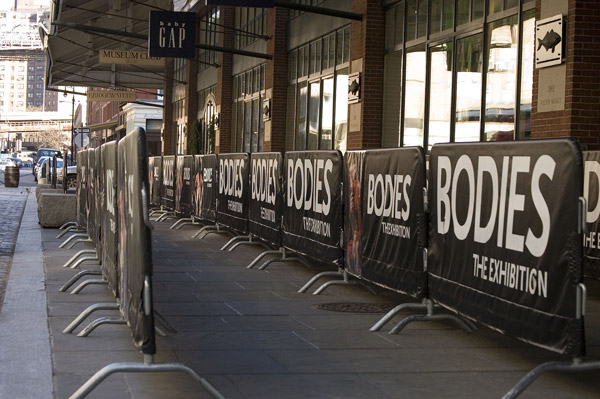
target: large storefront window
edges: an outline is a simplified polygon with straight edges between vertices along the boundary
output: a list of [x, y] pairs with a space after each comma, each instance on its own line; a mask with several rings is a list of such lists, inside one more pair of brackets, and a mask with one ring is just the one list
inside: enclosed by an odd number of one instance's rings
[[234, 148], [235, 151], [253, 152], [262, 151], [263, 145], [264, 124], [262, 111], [262, 101], [264, 97], [265, 83], [265, 65], [263, 64], [238, 75], [234, 76], [234, 119], [232, 124]]
[[[407, 0], [398, 2], [386, 10], [385, 44], [384, 99], [382, 141], [384, 147], [421, 145], [427, 149], [439, 142], [524, 139], [530, 136], [535, 28], [535, 2], [530, 0], [429, 0], [429, 10], [421, 8], [422, 0]], [[429, 12], [429, 32], [422, 34], [422, 15]]]
[[293, 141], [293, 149], [286, 145], [288, 149], [302, 150], [335, 149], [342, 151], [346, 151], [348, 105], [347, 98], [349, 53], [350, 41], [350, 27], [345, 27], [310, 42], [290, 52], [288, 59], [289, 75], [289, 98], [295, 98], [294, 107], [288, 107], [288, 121], [290, 126], [294, 126]]

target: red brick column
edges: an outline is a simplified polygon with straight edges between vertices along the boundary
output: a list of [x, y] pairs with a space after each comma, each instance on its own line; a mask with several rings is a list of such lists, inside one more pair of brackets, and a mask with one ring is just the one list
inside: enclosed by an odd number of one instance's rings
[[[563, 38], [566, 42], [566, 67], [564, 109], [546, 112], [538, 112], [538, 99], [541, 90], [546, 90], [548, 85], [540, 81], [540, 74], [547, 73], [538, 69], [534, 70], [532, 119], [532, 138], [561, 137], [573, 137], [579, 141], [583, 149], [596, 150], [600, 149], [600, 81], [598, 77], [600, 73], [600, 3], [596, 0], [568, 0], [568, 16], [565, 11], [567, 29]], [[548, 0], [536, 0], [536, 21], [550, 16], [542, 14], [542, 9]]]
[[264, 151], [285, 151], [286, 125], [287, 93], [287, 86], [288, 58], [286, 50], [286, 32], [287, 22], [289, 18], [289, 9], [278, 7], [268, 10], [267, 21], [267, 34], [270, 38], [267, 43], [267, 53], [273, 55], [273, 60], [266, 60], [265, 75], [265, 79], [266, 99], [271, 99], [271, 119], [264, 123], [265, 127], [263, 147]]
[[[361, 72], [361, 101], [357, 104], [349, 104], [348, 145], [348, 150], [355, 150], [381, 147], [383, 104], [384, 39], [385, 35], [385, 19], [380, 0], [352, 0], [352, 12], [363, 14], [363, 21], [351, 21], [350, 66], [350, 73]], [[357, 117], [360, 121], [360, 128], [356, 131], [352, 131], [353, 122]]]
[[[163, 121], [162, 144], [163, 144], [162, 155], [173, 155], [176, 153], [175, 148], [175, 132], [173, 132], [173, 106], [172, 102], [173, 96], [173, 81], [170, 79], [165, 79], [164, 87], [165, 87], [163, 102], [164, 107], [163, 114]], [[173, 77], [174, 72], [174, 63], [172, 58], [165, 58], [165, 75]]]
[[[215, 153], [225, 153], [233, 151], [232, 135], [233, 97], [233, 79], [232, 75], [233, 65], [233, 55], [230, 53], [220, 52], [218, 56], [219, 67], [217, 73], [216, 103], [218, 112], [220, 112], [219, 128], [215, 133], [216, 138]], [[220, 24], [230, 27], [234, 27], [235, 17], [235, 7], [222, 7], [221, 11]], [[234, 48], [234, 33], [232, 29], [224, 29], [220, 28], [220, 41], [219, 45], [228, 48]]]

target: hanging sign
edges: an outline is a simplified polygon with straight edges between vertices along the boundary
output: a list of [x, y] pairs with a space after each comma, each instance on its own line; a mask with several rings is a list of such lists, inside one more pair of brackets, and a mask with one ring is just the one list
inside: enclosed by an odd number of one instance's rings
[[159, 57], [149, 57], [147, 51], [129, 51], [123, 50], [101, 49], [99, 51], [99, 64], [139, 65], [160, 67], [164, 67], [164, 59]]
[[196, 21], [196, 13], [192, 12], [178, 12], [150, 10], [148, 45], [148, 56], [153, 57], [186, 58], [195, 58]]
[[114, 90], [88, 90], [87, 95], [87, 102], [110, 102], [114, 101], [123, 102], [136, 102], [136, 91]]
[[561, 64], [563, 52], [563, 33], [564, 29], [563, 16], [559, 14], [553, 17], [548, 18], [536, 21], [535, 62], [535, 68], [541, 68]]

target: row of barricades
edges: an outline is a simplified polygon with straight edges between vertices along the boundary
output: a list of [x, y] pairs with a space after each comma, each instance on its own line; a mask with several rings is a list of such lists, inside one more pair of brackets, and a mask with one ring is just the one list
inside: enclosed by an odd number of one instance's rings
[[[427, 161], [422, 148], [403, 148], [348, 152], [322, 151], [153, 157], [149, 159], [150, 204], [178, 217], [189, 218], [219, 230], [219, 225], [251, 243], [254, 238], [280, 249], [259, 254], [281, 253], [283, 261], [288, 250], [316, 260], [337, 265], [344, 284], [349, 275], [416, 298], [419, 303], [399, 305], [371, 329], [378, 330], [402, 308], [423, 309], [427, 313], [406, 318], [393, 329], [394, 333], [413, 320], [451, 319], [468, 332], [474, 329], [473, 321], [532, 344], [573, 357], [573, 363], [544, 364], [533, 370], [505, 396], [514, 398], [543, 371], [554, 368], [587, 369], [600, 367], [600, 362], [579, 362], [585, 354], [584, 315], [586, 293], [582, 275], [600, 277], [600, 246], [597, 235], [600, 212], [600, 153], [581, 152], [576, 142], [568, 139], [499, 143], [435, 144]], [[453, 311], [457, 316], [434, 313], [434, 304]], [[318, 275], [300, 291], [305, 291]]]
[[[77, 293], [90, 284], [107, 284], [118, 303], [95, 304], [84, 310], [63, 332], [71, 333], [92, 313], [99, 310], [118, 309], [121, 317], [97, 319], [82, 330], [77, 336], [85, 337], [101, 324], [127, 324], [131, 331], [134, 345], [144, 354], [144, 363], [113, 363], [100, 370], [74, 393], [70, 398], [83, 398], [111, 374], [123, 372], [185, 372], [198, 381], [215, 399], [223, 397], [215, 388], [189, 368], [179, 363], [154, 363], [154, 356], [156, 352], [155, 335], [156, 330], [152, 298], [152, 271], [151, 226], [148, 216], [148, 180], [145, 131], [141, 128], [117, 142], [109, 142], [98, 148], [79, 152], [77, 156], [77, 225], [65, 229], [66, 233], [70, 228], [78, 232], [67, 239], [60, 247], [66, 246], [74, 238], [83, 237], [78, 241], [90, 241], [96, 248], [92, 250], [83, 250], [73, 256], [64, 266], [76, 267], [86, 260], [99, 260], [102, 270], [82, 270], [59, 290], [65, 291], [81, 277], [88, 275], [101, 275], [101, 279], [84, 280], [72, 293]], [[96, 256], [79, 257], [91, 253]]]

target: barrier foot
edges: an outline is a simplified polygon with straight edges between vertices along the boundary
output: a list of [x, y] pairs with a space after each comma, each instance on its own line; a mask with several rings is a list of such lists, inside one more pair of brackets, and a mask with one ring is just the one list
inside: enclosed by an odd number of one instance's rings
[[268, 251], [264, 251], [257, 256], [247, 267], [249, 269], [253, 268], [262, 258], [268, 255], [273, 254], [281, 254], [281, 250], [266, 250]]
[[69, 222], [67, 222], [60, 227], [59, 226], [59, 230], [62, 230], [68, 227], [75, 226], [77, 226], [77, 222], [73, 221]]
[[162, 337], [167, 337], [168, 335], [161, 329], [157, 326], [155, 326], [155, 330], [156, 334]]
[[342, 277], [343, 273], [339, 271], [326, 271], [318, 273], [314, 276], [302, 287], [296, 292], [300, 293], [304, 293], [317, 281], [321, 278], [324, 277]]
[[243, 245], [259, 245], [267, 249], [270, 249], [271, 247], [265, 243], [259, 240], [254, 240], [253, 237], [255, 236], [250, 235], [250, 239], [248, 241], [244, 241], [238, 242], [231, 246], [227, 251], [231, 251], [235, 250], [238, 246]]
[[427, 306], [424, 302], [422, 303], [405, 303], [398, 305], [389, 311], [375, 324], [371, 327], [369, 331], [374, 332], [378, 331], [394, 317], [398, 313], [404, 310], [422, 310], [427, 311]]
[[[76, 262], [72, 265], [71, 264], [70, 268], [74, 269], [81, 265], [83, 262], [90, 261], [99, 261], [98, 257], [96, 256], [92, 256], [90, 257], [83, 257]], [[93, 250], [94, 252], [96, 251], [94, 250]]]
[[215, 229], [212, 229], [204, 231], [204, 234], [200, 237], [198, 237], [198, 239], [202, 239], [206, 237], [207, 235], [212, 234], [219, 234], [224, 233], [234, 237], [234, 233], [224, 228], [222, 228], [218, 223], [216, 226], [215, 224]]
[[192, 223], [194, 219], [190, 218], [183, 218], [178, 220], [175, 223], [169, 227], [169, 229], [178, 229], [185, 224]]
[[70, 294], [73, 295], [77, 294], [83, 290], [86, 286], [91, 285], [105, 285], [109, 283], [105, 280], [101, 279], [90, 279], [84, 281], [73, 290]]
[[532, 383], [543, 373], [547, 371], [586, 371], [596, 369], [600, 369], [600, 361], [590, 362], [582, 362], [580, 358], [576, 358], [571, 362], [550, 362], [544, 363], [534, 368], [527, 374], [502, 397], [502, 399], [512, 399], [516, 398]]
[[169, 218], [174, 218], [175, 216], [173, 212], [165, 212], [154, 221], [159, 222], [161, 222]]
[[66, 282], [59, 290], [59, 292], [64, 292], [68, 290], [74, 283], [82, 277], [88, 275], [101, 275], [101, 271], [87, 270], [82, 270]]
[[62, 267], [67, 267], [72, 263], [80, 256], [86, 254], [95, 254], [97, 250], [93, 249], [86, 249], [78, 252], [69, 259]]
[[238, 241], [242, 240], [247, 241], [251, 240], [251, 235], [246, 235], [242, 236], [237, 236], [233, 237], [224, 245], [219, 249], [222, 251], [226, 250], [228, 247], [237, 241]]
[[99, 326], [105, 324], [109, 324], [118, 325], [127, 324], [126, 320], [121, 317], [103, 317], [95, 320], [80, 331], [77, 335], [79, 337], [86, 337], [95, 329]]
[[196, 238], [205, 231], [210, 230], [216, 230], [216, 225], [207, 225], [202, 227], [190, 238]]
[[[89, 379], [75, 392], [70, 397], [70, 399], [81, 399], [85, 397], [102, 382], [108, 377], [115, 373], [121, 373], [130, 372], [134, 373], [151, 372], [184, 372], [201, 384], [204, 389], [216, 399], [225, 399], [225, 397], [205, 379], [201, 377], [190, 368], [180, 363], [171, 363], [155, 364], [151, 358], [149, 361], [146, 359], [144, 363], [135, 363], [131, 362], [113, 363], [106, 366], [97, 372]], [[148, 358], [153, 357], [150, 355], [144, 355]]]
[[68, 249], [72, 249], [76, 244], [81, 243], [89, 242], [93, 242], [94, 241], [90, 238], [85, 238], [87, 239], [79, 239], [69, 245]]
[[322, 285], [316, 290], [313, 293], [313, 295], [318, 295], [324, 291], [327, 288], [333, 285], [356, 285], [360, 283], [358, 281], [348, 280], [345, 275], [345, 278], [342, 280], [332, 280], [327, 282]]
[[74, 234], [66, 239], [63, 243], [59, 245], [59, 248], [63, 248], [73, 240], [73, 239], [78, 238], [84, 237], [88, 237], [89, 236], [85, 233], [76, 233], [78, 234]]
[[86, 231], [75, 226], [71, 226], [61, 231], [56, 237], [58, 239], [62, 238], [65, 235], [70, 232], [78, 233], [82, 233]]
[[103, 310], [119, 310], [119, 304], [115, 303], [98, 303], [90, 306], [80, 313], [63, 331], [64, 334], [70, 333], [79, 325], [91, 314], [96, 311]]
[[259, 270], [263, 270], [270, 264], [276, 262], [282, 262], [297, 261], [302, 264], [309, 268], [313, 268], [312, 267], [304, 258], [300, 256], [290, 257], [287, 256], [287, 251], [285, 247], [281, 247], [281, 258], [276, 258], [270, 259], [268, 260], [259, 267]]
[[392, 330], [390, 330], [389, 334], [397, 334], [405, 327], [409, 324], [414, 321], [437, 321], [435, 320], [451, 321], [453, 322], [467, 333], [475, 332], [475, 329], [471, 328], [464, 320], [454, 315], [444, 314], [435, 314], [429, 315], [415, 315], [409, 316], [400, 321]]

